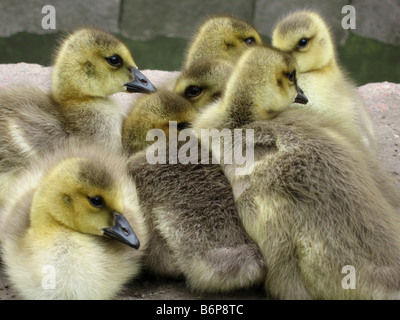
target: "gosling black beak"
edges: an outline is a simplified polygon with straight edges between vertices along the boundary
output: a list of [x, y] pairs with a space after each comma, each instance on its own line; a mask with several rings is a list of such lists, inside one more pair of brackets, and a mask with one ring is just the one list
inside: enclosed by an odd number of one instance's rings
[[104, 228], [103, 230], [104, 234], [118, 241], [136, 249], [139, 249], [140, 243], [128, 221], [122, 215], [118, 213], [114, 213], [114, 226], [110, 228]]
[[308, 103], [308, 99], [305, 95], [302, 89], [297, 85], [296, 84], [297, 88], [297, 94], [294, 100], [295, 103], [306, 104]]
[[141, 73], [138, 69], [134, 68], [131, 69], [132, 73], [134, 77], [134, 80], [125, 84], [126, 88], [127, 91], [132, 93], [134, 92], [145, 93], [149, 93], [157, 91], [155, 87], [148, 78]]

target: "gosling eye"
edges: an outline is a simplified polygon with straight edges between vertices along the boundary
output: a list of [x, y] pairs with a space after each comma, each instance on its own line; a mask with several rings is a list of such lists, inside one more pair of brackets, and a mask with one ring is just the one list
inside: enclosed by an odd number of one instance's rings
[[189, 86], [185, 91], [184, 93], [185, 97], [190, 98], [194, 98], [198, 96], [202, 93], [203, 89], [201, 87], [195, 86]]
[[101, 208], [105, 207], [105, 203], [104, 199], [100, 196], [95, 196], [91, 197], [88, 197], [89, 202], [92, 206], [97, 208]]
[[292, 72], [287, 74], [287, 77], [290, 82], [294, 82], [296, 79], [296, 71], [294, 71]]
[[191, 124], [188, 122], [185, 121], [177, 123], [177, 129], [179, 130], [183, 130], [190, 127]]
[[304, 38], [300, 39], [297, 45], [297, 48], [302, 49], [308, 46], [309, 40], [308, 38]]
[[121, 67], [123, 63], [123, 59], [118, 55], [112, 55], [114, 56], [107, 57], [105, 58], [109, 64], [110, 65], [114, 67]]
[[256, 44], [256, 41], [254, 37], [250, 37], [245, 39], [244, 38], [245, 43], [249, 46], [253, 46], [252, 45]]

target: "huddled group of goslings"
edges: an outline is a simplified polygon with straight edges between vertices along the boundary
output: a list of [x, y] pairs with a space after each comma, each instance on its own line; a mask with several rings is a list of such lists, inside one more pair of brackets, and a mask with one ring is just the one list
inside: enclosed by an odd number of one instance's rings
[[[111, 299], [117, 297], [122, 287], [145, 269], [159, 276], [184, 278], [189, 290], [202, 293], [227, 292], [264, 285], [266, 297], [276, 299], [400, 299], [400, 192], [378, 159], [377, 144], [372, 123], [352, 84], [339, 65], [329, 27], [316, 12], [298, 10], [278, 22], [272, 34], [272, 45], [263, 44], [258, 31], [247, 22], [231, 16], [210, 17], [201, 24], [188, 46], [180, 75], [175, 81], [157, 89], [137, 68], [126, 46], [109, 33], [90, 28], [78, 30], [64, 40], [57, 54], [53, 71], [52, 91], [48, 93], [31, 87], [3, 89], [0, 93], [0, 234], [2, 259], [8, 279], [22, 297], [28, 299]], [[201, 163], [200, 155], [218, 156], [229, 147], [206, 149], [199, 133], [203, 129], [231, 129], [253, 130], [255, 139], [250, 142], [242, 137], [241, 146], [254, 146], [254, 164], [247, 174], [236, 174], [242, 163]], [[146, 141], [150, 129], [161, 129], [169, 139], [185, 129], [192, 131], [197, 152], [187, 164], [170, 160], [168, 145], [165, 149], [167, 164], [151, 164], [146, 153], [154, 141]], [[134, 102], [127, 116], [109, 96], [121, 91], [146, 93]], [[355, 290], [343, 287], [342, 267], [352, 265], [356, 273]], [[43, 268], [54, 268], [55, 282], [51, 289], [43, 285]], [[183, 141], [172, 141], [181, 147]]]

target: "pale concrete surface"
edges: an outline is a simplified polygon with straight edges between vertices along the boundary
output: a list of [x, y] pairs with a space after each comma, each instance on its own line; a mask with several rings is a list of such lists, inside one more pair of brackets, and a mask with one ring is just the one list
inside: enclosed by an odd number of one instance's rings
[[[400, 189], [400, 84], [384, 82], [367, 84], [358, 89], [375, 124], [379, 143], [379, 156], [383, 164], [396, 179]], [[233, 300], [264, 299], [265, 295], [261, 287], [222, 295], [201, 295], [188, 291], [183, 281], [154, 278], [144, 274], [142, 277], [134, 280], [120, 294], [116, 299], [133, 300], [158, 300], [163, 299], [167, 300], [194, 299], [228, 299]], [[21, 83], [35, 85], [47, 91], [50, 87], [50, 80], [51, 68], [33, 64], [20, 63], [16, 64], [0, 65], [0, 88]], [[153, 70], [144, 70], [143, 72], [157, 87], [161, 87], [172, 82], [179, 73]], [[0, 267], [0, 300], [11, 300], [20, 299], [6, 278]], [[121, 93], [113, 96], [127, 111], [140, 94], [131, 94]]]

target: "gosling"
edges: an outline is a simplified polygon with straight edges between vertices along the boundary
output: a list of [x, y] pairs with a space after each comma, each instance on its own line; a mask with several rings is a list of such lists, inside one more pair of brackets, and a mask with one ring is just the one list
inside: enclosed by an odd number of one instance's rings
[[166, 138], [169, 139], [170, 124], [174, 122], [175, 129], [178, 133], [182, 130], [190, 126], [190, 121], [196, 117], [198, 113], [197, 109], [190, 104], [187, 100], [166, 89], [159, 89], [157, 92], [150, 95], [144, 95], [137, 100], [132, 107], [130, 113], [124, 121], [122, 131], [122, 139], [123, 153], [129, 156], [150, 146], [154, 142], [149, 134], [148, 136], [149, 131], [155, 129], [162, 130]]
[[182, 73], [178, 78], [175, 85], [174, 92], [191, 103], [194, 108], [199, 111], [204, 107], [220, 99], [224, 92], [226, 83], [230, 75], [234, 68], [234, 64], [224, 59], [212, 56], [201, 58], [192, 63], [188, 68], [184, 69]]
[[360, 144], [364, 145], [367, 150], [376, 153], [377, 142], [373, 124], [361, 99], [355, 90], [355, 86], [347, 76], [338, 62], [335, 51], [335, 46], [328, 25], [318, 13], [310, 11], [297, 11], [285, 17], [278, 22], [272, 33], [272, 45], [280, 49], [291, 52], [297, 61], [299, 74], [299, 83], [306, 93], [310, 100], [307, 106], [328, 117], [334, 116], [338, 117], [350, 128], [360, 137]]
[[[230, 185], [218, 164], [201, 164], [198, 157], [202, 151], [198, 146], [197, 140], [185, 126], [197, 116], [189, 102], [178, 95], [160, 91], [139, 100], [126, 120], [123, 133], [124, 149], [137, 151], [129, 159], [128, 167], [132, 178], [136, 183], [144, 214], [150, 227], [151, 238], [148, 248], [145, 265], [149, 271], [159, 276], [178, 278], [183, 277], [191, 290], [201, 293], [213, 293], [230, 291], [262, 284], [265, 274], [261, 251], [246, 233], [238, 217]], [[136, 141], [143, 138], [144, 134], [132, 134], [132, 132], [142, 132], [148, 128], [155, 128], [160, 125], [157, 143], [160, 147], [155, 153], [150, 152], [154, 144], [141, 151], [136, 148], [144, 142]], [[190, 152], [187, 162], [178, 160], [172, 149], [182, 150], [183, 142], [177, 140], [177, 135], [189, 138]], [[161, 157], [165, 156], [166, 162], [155, 163], [151, 157], [156, 153]], [[168, 138], [164, 131], [169, 121], [173, 121], [174, 125], [170, 127]], [[130, 142], [134, 147], [129, 147]]]
[[138, 71], [130, 52], [124, 44], [113, 36], [100, 30], [89, 28], [84, 28], [73, 33], [64, 40], [57, 52], [52, 77], [52, 89], [50, 93], [44, 92], [37, 88], [32, 87], [18, 86], [5, 89], [0, 92], [0, 178], [2, 185], [7, 185], [19, 168], [26, 166], [30, 160], [40, 156], [71, 137], [75, 137], [85, 140], [95, 141], [117, 152], [121, 151], [121, 130], [124, 113], [123, 109], [112, 100], [109, 96], [114, 93], [123, 91], [134, 92], [152, 92], [156, 89], [145, 76]]
[[[239, 164], [222, 163], [223, 170], [232, 186], [238, 213], [248, 234], [260, 246], [267, 269], [265, 288], [269, 296], [276, 299], [398, 299], [400, 286], [400, 217], [392, 204], [381, 194], [382, 187], [373, 176], [378, 173], [371, 169], [369, 156], [362, 149], [354, 148], [353, 136], [342, 130], [340, 119], [323, 117], [314, 108], [290, 107], [299, 94], [296, 77], [296, 62], [290, 55], [268, 47], [256, 47], [244, 52], [228, 82], [226, 92], [221, 102], [205, 109], [193, 125], [197, 130], [208, 127], [250, 130], [254, 133], [254, 140], [241, 141], [245, 148], [249, 143], [254, 149], [254, 164], [247, 169], [246, 174], [236, 175]], [[348, 265], [355, 268], [355, 289], [346, 289], [343, 271]]]
[[63, 148], [24, 169], [8, 193], [6, 204], [0, 209], [0, 238], [2, 246], [2, 257], [6, 272], [12, 284], [24, 299], [114, 299], [126, 282], [137, 276], [141, 269], [143, 257], [148, 240], [147, 227], [141, 212], [135, 187], [127, 176], [125, 159], [121, 156], [111, 155], [101, 149], [73, 144]]
[[187, 48], [183, 64], [183, 69], [188, 68], [194, 61], [207, 56], [217, 56], [228, 61], [235, 61], [247, 47], [263, 43], [261, 37], [256, 29], [250, 24], [238, 18], [231, 16], [215, 16], [205, 20], [197, 30]]

